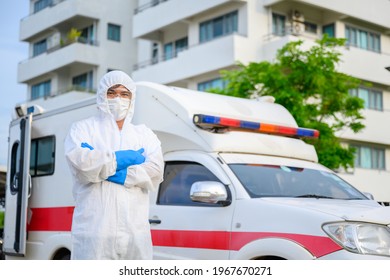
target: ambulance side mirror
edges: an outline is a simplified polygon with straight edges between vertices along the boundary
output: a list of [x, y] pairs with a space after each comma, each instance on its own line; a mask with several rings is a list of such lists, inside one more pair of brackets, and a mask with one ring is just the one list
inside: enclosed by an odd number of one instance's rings
[[190, 196], [192, 201], [207, 203], [218, 204], [222, 204], [223, 206], [227, 206], [231, 204], [231, 200], [228, 200], [228, 195], [226, 187], [222, 183], [214, 181], [200, 181], [192, 184], [190, 192]]
[[367, 192], [363, 192], [363, 193], [367, 198], [371, 200], [375, 200], [373, 195], [371, 193]]

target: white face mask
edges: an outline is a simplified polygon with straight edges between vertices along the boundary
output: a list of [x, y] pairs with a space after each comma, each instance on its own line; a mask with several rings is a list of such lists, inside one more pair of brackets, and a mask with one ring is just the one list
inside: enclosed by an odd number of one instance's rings
[[129, 108], [130, 106], [130, 99], [117, 97], [112, 99], [107, 99], [110, 112], [111, 112], [117, 122], [118, 121], [123, 120], [126, 116]]

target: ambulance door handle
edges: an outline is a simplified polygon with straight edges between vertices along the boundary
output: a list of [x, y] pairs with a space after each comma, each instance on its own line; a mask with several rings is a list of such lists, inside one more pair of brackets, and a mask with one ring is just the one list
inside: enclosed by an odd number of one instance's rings
[[17, 171], [13, 177], [10, 188], [11, 192], [13, 195], [17, 193], [18, 191], [18, 186], [19, 174]]
[[28, 198], [32, 197], [31, 196], [32, 188], [32, 179], [30, 174], [28, 174], [29, 179], [28, 184], [29, 184], [28, 189]]
[[161, 220], [159, 219], [149, 219], [149, 223], [152, 224], [161, 224]]

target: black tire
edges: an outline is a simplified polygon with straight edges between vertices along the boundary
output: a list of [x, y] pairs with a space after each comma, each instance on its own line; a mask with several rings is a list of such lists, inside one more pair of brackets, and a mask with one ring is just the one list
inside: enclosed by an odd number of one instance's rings
[[67, 249], [64, 248], [64, 249], [59, 250], [55, 255], [53, 258], [53, 260], [70, 260], [71, 258], [71, 252]]

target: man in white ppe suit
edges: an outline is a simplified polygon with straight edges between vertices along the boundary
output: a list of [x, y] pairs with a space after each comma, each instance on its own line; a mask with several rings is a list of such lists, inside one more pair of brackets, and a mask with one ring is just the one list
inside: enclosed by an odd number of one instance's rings
[[149, 204], [149, 191], [155, 191], [162, 180], [164, 165], [160, 142], [154, 133], [144, 125], [133, 125], [131, 121], [133, 116], [136, 93], [136, 86], [132, 79], [122, 71], [111, 71], [103, 76], [98, 87], [97, 96], [98, 115], [73, 124], [65, 140], [65, 155], [74, 179], [73, 195], [75, 200], [72, 228], [72, 259], [152, 259], [152, 246], [150, 228], [148, 220]]

